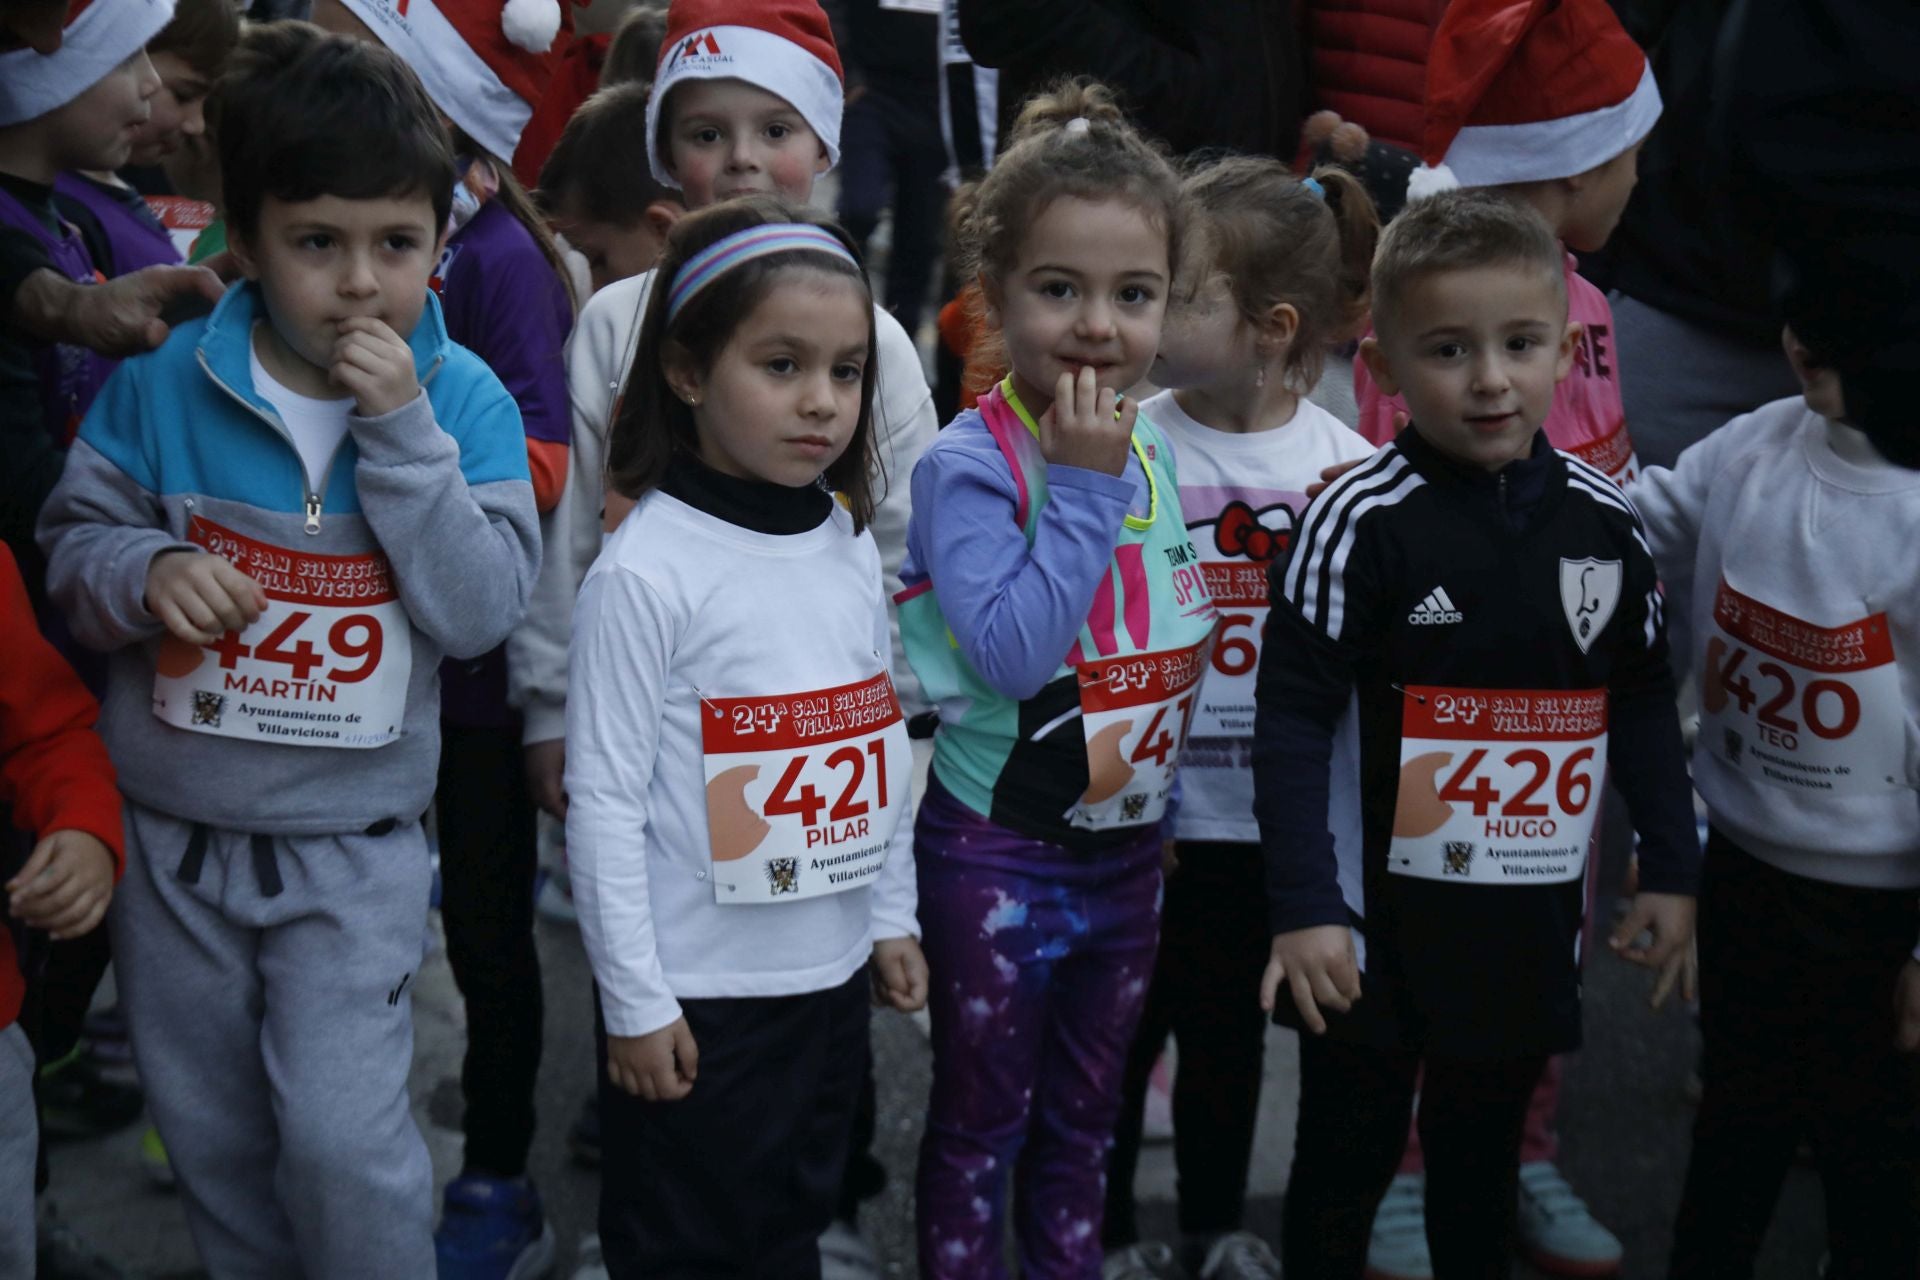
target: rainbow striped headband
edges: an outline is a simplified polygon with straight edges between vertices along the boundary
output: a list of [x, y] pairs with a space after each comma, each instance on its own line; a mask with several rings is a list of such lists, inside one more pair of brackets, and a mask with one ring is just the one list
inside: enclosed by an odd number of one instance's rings
[[687, 301], [728, 271], [750, 261], [774, 254], [799, 251], [822, 253], [838, 258], [858, 268], [858, 261], [836, 237], [816, 225], [801, 223], [775, 223], [756, 226], [728, 235], [690, 257], [678, 270], [671, 285], [665, 317], [669, 325]]

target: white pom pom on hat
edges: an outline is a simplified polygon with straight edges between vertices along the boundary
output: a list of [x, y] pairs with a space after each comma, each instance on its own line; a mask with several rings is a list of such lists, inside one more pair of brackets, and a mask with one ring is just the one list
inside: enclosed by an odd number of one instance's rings
[[556, 0], [507, 0], [502, 13], [502, 29], [511, 43], [532, 53], [544, 53], [550, 48], [561, 27], [561, 9]]
[[1422, 165], [1414, 169], [1409, 176], [1406, 192], [1406, 202], [1411, 203], [1460, 186], [1458, 178], [1445, 163], [1435, 165]]

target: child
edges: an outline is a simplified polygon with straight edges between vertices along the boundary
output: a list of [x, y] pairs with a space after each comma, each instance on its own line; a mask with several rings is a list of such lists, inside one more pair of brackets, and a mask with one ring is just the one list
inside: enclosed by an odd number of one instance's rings
[[[179, 0], [173, 19], [147, 49], [161, 87], [149, 100], [152, 115], [131, 148], [128, 163], [150, 166], [178, 147], [186, 133], [204, 131], [203, 98], [238, 37], [238, 18], [229, 0]], [[110, 168], [94, 167], [64, 172], [54, 184], [58, 195], [83, 207], [97, 223], [108, 245], [107, 260], [98, 265], [110, 276], [123, 275], [146, 266], [179, 264], [185, 259], [162, 212], [177, 206], [151, 207], [143, 195]]]
[[[1278, 1264], [1263, 1241], [1240, 1229], [1261, 1078], [1266, 1023], [1254, 1004], [1267, 945], [1264, 882], [1249, 769], [1254, 715], [1254, 679], [1267, 612], [1266, 565], [1286, 551], [1309, 485], [1325, 466], [1371, 454], [1367, 442], [1303, 397], [1320, 377], [1330, 340], [1353, 329], [1365, 316], [1368, 269], [1380, 225], [1363, 187], [1345, 171], [1326, 166], [1303, 183], [1276, 160], [1230, 157], [1196, 171], [1183, 184], [1195, 223], [1197, 270], [1171, 308], [1151, 379], [1164, 390], [1140, 408], [1171, 442], [1179, 459], [1183, 515], [1222, 620], [1222, 634], [1199, 692], [1181, 774], [1183, 794], [1174, 823], [1177, 868], [1168, 881], [1153, 981], [1128, 1067], [1118, 1139], [1107, 1185], [1105, 1239], [1110, 1250], [1135, 1242], [1133, 1182], [1149, 1073], [1171, 1031], [1180, 1051], [1174, 1087], [1175, 1155], [1186, 1268], [1202, 1277], [1278, 1276]], [[1343, 743], [1346, 774], [1354, 769], [1351, 740]]]
[[[1435, 32], [1426, 88], [1424, 163], [1408, 184], [1412, 198], [1454, 185], [1501, 189], [1539, 210], [1562, 243], [1570, 317], [1582, 332], [1573, 372], [1558, 385], [1545, 425], [1549, 442], [1625, 485], [1639, 469], [1621, 405], [1619, 365], [1612, 346], [1612, 318], [1605, 294], [1577, 274], [1575, 253], [1596, 253], [1605, 246], [1635, 185], [1637, 151], [1661, 114], [1661, 100], [1646, 58], [1603, 0], [1530, 0], [1516, 19], [1514, 5], [1500, 0], [1460, 0], [1448, 6]], [[1382, 445], [1394, 436], [1408, 409], [1369, 378], [1363, 362], [1356, 362], [1356, 392], [1361, 404], [1361, 433]]]
[[[59, 52], [44, 55], [27, 48], [0, 53], [0, 226], [32, 236], [44, 249], [53, 268], [74, 281], [98, 280], [98, 266], [79, 232], [54, 209], [53, 186], [61, 171], [76, 168], [112, 168], [124, 163], [159, 85], [143, 45], [166, 24], [172, 12], [171, 0], [99, 0], [71, 14]], [[61, 470], [66, 445], [115, 364], [83, 347], [37, 342], [0, 329], [0, 427], [7, 462], [0, 488], [0, 534], [20, 563], [31, 595], [39, 608], [44, 570], [33, 540], [34, 523]]]
[[559, 234], [586, 258], [593, 291], [651, 269], [675, 220], [684, 213], [678, 197], [649, 173], [642, 162], [650, 85], [643, 83], [622, 84], [601, 90], [586, 101], [568, 122], [541, 171], [538, 200]]
[[1831, 1276], [1872, 1278], [1920, 1274], [1920, 913], [1920, 815], [1916, 815], [1911, 657], [1920, 647], [1911, 538], [1920, 533], [1920, 455], [1899, 402], [1856, 399], [1852, 375], [1877, 362], [1901, 380], [1914, 345], [1912, 235], [1787, 248], [1801, 274], [1786, 292], [1786, 351], [1805, 392], [1737, 418], [1682, 455], [1675, 470], [1649, 469], [1635, 493], [1702, 691], [1693, 773], [1710, 820], [1700, 906], [1702, 1094], [1669, 1274], [1682, 1279], [1749, 1276], [1797, 1143], [1811, 1141], [1825, 1181]]
[[[1521, 1119], [1546, 1056], [1579, 1045], [1578, 941], [1585, 911], [1584, 869], [1602, 769], [1610, 767], [1641, 834], [1641, 891], [1615, 935], [1616, 947], [1651, 928], [1654, 942], [1623, 953], [1664, 972], [1677, 969], [1691, 930], [1698, 857], [1654, 569], [1633, 510], [1602, 472], [1551, 450], [1539, 429], [1580, 338], [1568, 319], [1560, 251], [1549, 225], [1528, 207], [1492, 193], [1449, 192], [1412, 204], [1384, 233], [1372, 272], [1375, 336], [1361, 350], [1382, 391], [1406, 396], [1413, 426], [1312, 503], [1285, 563], [1272, 572], [1272, 610], [1257, 690], [1255, 783], [1274, 937], [1261, 1002], [1302, 1034], [1300, 1118], [1282, 1245], [1287, 1273], [1338, 1279], [1362, 1274], [1371, 1216], [1401, 1157], [1418, 1069], [1425, 1063], [1419, 1125], [1428, 1163], [1426, 1230], [1435, 1274], [1446, 1279], [1504, 1273], [1512, 1241]], [[1335, 730], [1358, 700], [1362, 856], [1333, 843], [1329, 792]]]
[[520, 615], [537, 565], [536, 520], [514, 401], [475, 356], [452, 343], [427, 287], [448, 210], [454, 165], [444, 130], [415, 78], [392, 54], [294, 22], [251, 30], [211, 102], [232, 242], [246, 276], [207, 318], [179, 327], [160, 351], [125, 363], [90, 412], [40, 524], [52, 592], [82, 641], [112, 655], [102, 726], [126, 795], [130, 869], [114, 919], [114, 950], [137, 1063], [204, 1262], [212, 1274], [425, 1275], [433, 1268], [431, 1167], [407, 1104], [412, 1032], [406, 986], [421, 960], [430, 875], [421, 825], [439, 752], [436, 666], [445, 653], [469, 658], [496, 645]]
[[[817, 0], [675, 0], [649, 100], [646, 153], [655, 180], [679, 191], [689, 211], [743, 194], [770, 193], [805, 206], [816, 181], [837, 159], [843, 88], [830, 26]], [[526, 753], [536, 801], [558, 816], [566, 806], [561, 784], [568, 625], [579, 584], [626, 501], [605, 487], [603, 448], [632, 359], [637, 330], [654, 276], [650, 272], [602, 288], [583, 309], [568, 357], [573, 456], [567, 498], [551, 518], [544, 569], [527, 623], [514, 635], [512, 680], [515, 704], [524, 708]], [[876, 313], [875, 508], [873, 531], [890, 591], [896, 588], [910, 506], [909, 470], [937, 433], [930, 394], [914, 343], [889, 314]], [[922, 702], [895, 635], [894, 676], [904, 705], [914, 711]]]
[[[1455, 184], [1500, 191], [1539, 210], [1566, 249], [1588, 254], [1604, 247], [1633, 189], [1639, 146], [1660, 115], [1661, 99], [1645, 57], [1603, 0], [1534, 1], [1518, 6], [1497, 0], [1460, 0], [1447, 8], [1436, 29], [1426, 88], [1423, 166], [1409, 188], [1415, 194]], [[1639, 470], [1622, 404], [1611, 313], [1604, 294], [1577, 273], [1573, 253], [1565, 252], [1563, 274], [1570, 320], [1580, 328], [1574, 367], [1556, 388], [1543, 426], [1549, 443], [1600, 470], [1622, 486], [1630, 483]], [[1620, 1263], [1621, 1244], [1590, 1212], [1558, 1170], [1554, 1121], [1559, 1099], [1560, 1063], [1550, 1060], [1528, 1114], [1523, 1143], [1521, 1237], [1528, 1258], [1547, 1270], [1576, 1275], [1607, 1274]], [[1430, 1274], [1419, 1208], [1422, 1164], [1417, 1135], [1410, 1132], [1408, 1157], [1382, 1208], [1369, 1263], [1382, 1280], [1422, 1280]], [[1390, 441], [1407, 419], [1405, 401], [1389, 395], [1356, 363], [1361, 433], [1379, 445]]]
[[568, 721], [568, 847], [580, 922], [598, 984], [606, 1034], [600, 1233], [612, 1276], [696, 1275], [819, 1276], [818, 1237], [831, 1218], [867, 1057], [868, 956], [873, 993], [904, 1011], [923, 1005], [927, 972], [916, 941], [908, 737], [887, 671], [888, 621], [868, 519], [875, 362], [872, 296], [845, 233], [783, 201], [758, 196], [690, 216], [674, 229], [644, 321], [630, 387], [608, 445], [609, 484], [637, 502], [589, 573], [577, 608]]
[[1000, 1276], [1007, 1177], [1019, 1161], [1015, 1231], [1025, 1273], [1084, 1276], [1099, 1271], [1102, 1186], [1127, 1053], [1152, 971], [1162, 882], [1159, 828], [1216, 619], [1196, 552], [1179, 517], [1177, 476], [1169, 442], [1121, 393], [1148, 374], [1173, 278], [1183, 211], [1177, 178], [1160, 151], [1131, 129], [1103, 87], [1069, 83], [1027, 105], [1015, 143], [967, 200], [961, 223], [967, 259], [982, 283], [987, 328], [1004, 337], [1011, 374], [945, 429], [916, 469], [900, 622], [917, 675], [942, 712], [928, 791], [917, 818], [916, 848], [927, 953], [939, 980], [932, 1002], [934, 1080], [917, 1182], [920, 1269], [927, 1278]]
[[[0, 546], [0, 810], [10, 810], [15, 825], [39, 840], [19, 870], [7, 859], [8, 925], [50, 932], [55, 939], [74, 938], [99, 926], [124, 865], [120, 802], [106, 750], [92, 727], [98, 708], [73, 671], [38, 633], [25, 588], [10, 552]], [[18, 1022], [25, 986], [15, 927], [0, 928], [0, 1275], [29, 1277], [35, 1273], [35, 1166], [38, 1141], [33, 1094], [34, 1054]]]
[[[467, 1042], [462, 1071], [464, 1153], [460, 1175], [447, 1185], [436, 1247], [446, 1277], [486, 1276], [503, 1256], [535, 1274], [547, 1266], [556, 1244], [537, 1192], [524, 1175], [535, 1126], [534, 1096], [542, 1045], [543, 1003], [539, 960], [533, 934], [538, 817], [521, 760], [522, 723], [508, 698], [505, 644], [473, 660], [446, 662], [442, 674], [442, 747], [436, 800], [441, 912], [450, 964], [466, 1006]], [[554, 66], [547, 49], [555, 32], [521, 21], [552, 8], [535, 2], [502, 8], [496, 0], [417, 0], [398, 6], [378, 0], [317, 0], [313, 19], [326, 29], [387, 45], [413, 69], [452, 130], [459, 179], [453, 187], [450, 232], [433, 276], [451, 339], [477, 354], [512, 394], [520, 412], [537, 510], [552, 511], [565, 484], [569, 427], [563, 354], [574, 316], [568, 276], [551, 235], [507, 162]]]

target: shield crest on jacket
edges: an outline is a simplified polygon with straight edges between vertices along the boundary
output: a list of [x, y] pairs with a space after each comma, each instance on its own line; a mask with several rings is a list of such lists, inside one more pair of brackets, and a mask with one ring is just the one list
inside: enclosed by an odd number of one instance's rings
[[1560, 563], [1560, 596], [1573, 639], [1583, 654], [1589, 651], [1591, 645], [1612, 617], [1619, 599], [1623, 573], [1622, 562], [1618, 560], [1576, 559], [1561, 558]]

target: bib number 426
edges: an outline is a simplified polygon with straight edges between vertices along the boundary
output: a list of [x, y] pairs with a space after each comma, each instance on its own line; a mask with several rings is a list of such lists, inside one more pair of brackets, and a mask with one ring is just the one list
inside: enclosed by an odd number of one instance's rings
[[[1498, 808], [1499, 817], [1515, 819], [1513, 834], [1553, 835], [1554, 813], [1573, 817], [1584, 813], [1592, 799], [1595, 748], [1587, 745], [1565, 756], [1556, 771], [1546, 750], [1519, 747], [1499, 759], [1516, 777], [1508, 776], [1509, 787], [1502, 789], [1484, 769], [1490, 750], [1480, 746], [1469, 751], [1436, 791], [1440, 800], [1469, 806], [1474, 816], [1484, 818]], [[1533, 799], [1546, 787], [1550, 777], [1554, 781], [1552, 794], [1557, 806]], [[1546, 819], [1531, 830], [1521, 830], [1533, 819]]]

